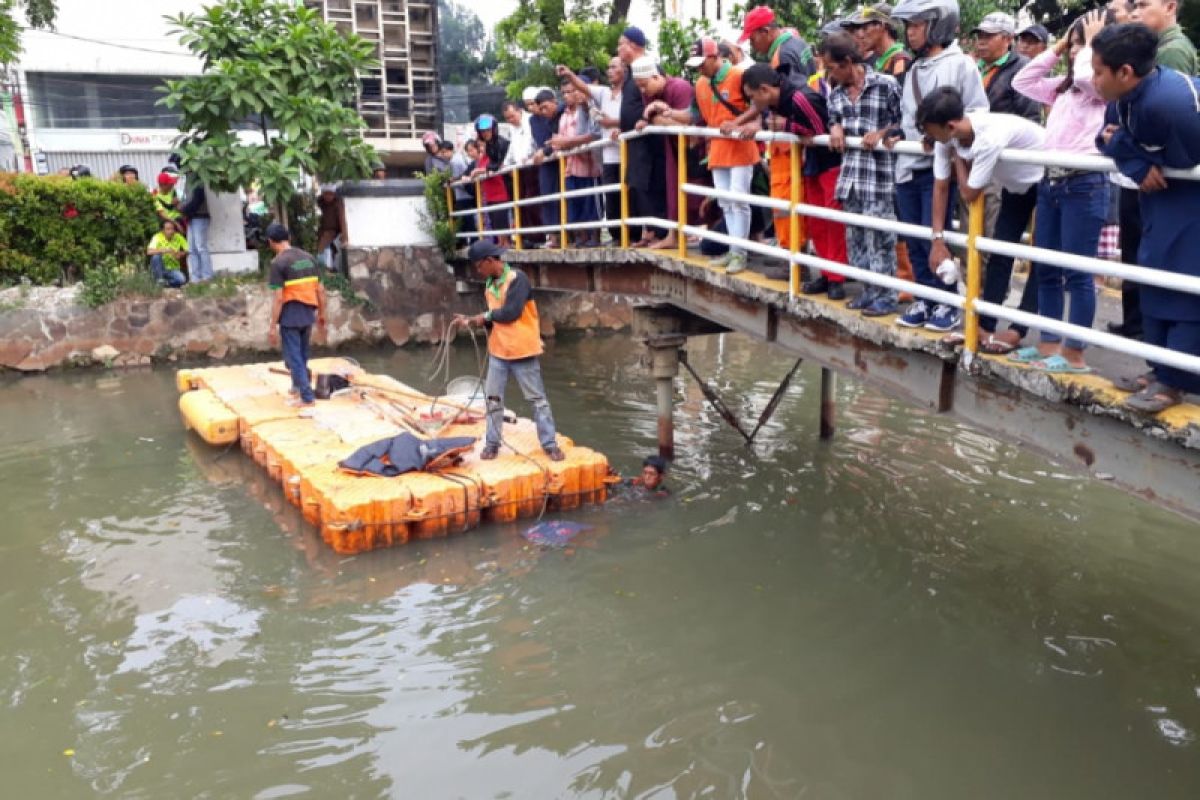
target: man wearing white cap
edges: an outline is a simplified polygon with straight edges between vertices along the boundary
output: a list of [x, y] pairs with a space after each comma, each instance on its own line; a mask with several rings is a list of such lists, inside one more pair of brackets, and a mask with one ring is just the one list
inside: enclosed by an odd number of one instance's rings
[[1013, 46], [1016, 30], [1016, 21], [1011, 15], [1001, 12], [994, 12], [985, 16], [972, 32], [975, 42], [975, 55], [989, 103], [989, 110], [993, 113], [1013, 114], [1041, 123], [1042, 110], [1039, 103], [1013, 89], [1011, 80], [1029, 62], [1027, 58], [1015, 52]]
[[[653, 59], [645, 58], [647, 40], [643, 31], [631, 25], [623, 31], [618, 40], [617, 56], [629, 68], [629, 78], [622, 87], [619, 121], [620, 133], [632, 132], [644, 117], [645, 103], [636, 82], [639, 73], [644, 78], [658, 71]], [[630, 212], [631, 216], [662, 215], [661, 210], [645, 207], [650, 197], [650, 189], [656, 177], [660, 186], [665, 182], [662, 149], [650, 136], [629, 140], [627, 147], [626, 184], [629, 188]], [[641, 242], [645, 237], [639, 227], [630, 226], [630, 236]], [[648, 239], [654, 235], [647, 229]]]
[[522, 103], [526, 112], [531, 114], [536, 113], [536, 97], [539, 91], [538, 87], [532, 86], [527, 86], [522, 93]]
[[[687, 80], [663, 74], [654, 60], [646, 56], [634, 62], [631, 68], [634, 81], [646, 105], [642, 120], [634, 127], [639, 130], [651, 124], [658, 125], [667, 124], [666, 118], [650, 109], [690, 110], [694, 100], [693, 86]], [[647, 215], [674, 220], [678, 219], [678, 159], [687, 155], [677, 153], [677, 137], [651, 137], [651, 149], [657, 149], [662, 155], [662, 178], [655, 177], [650, 183], [647, 198], [650, 208]], [[635, 246], [644, 246], [656, 249], [676, 247], [676, 229], [673, 225], [655, 239], [648, 231]]]

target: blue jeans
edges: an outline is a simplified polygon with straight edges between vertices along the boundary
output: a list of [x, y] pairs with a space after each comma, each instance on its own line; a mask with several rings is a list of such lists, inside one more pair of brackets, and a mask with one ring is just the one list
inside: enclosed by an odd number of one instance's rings
[[[540, 194], [547, 195], [559, 192], [559, 161], [548, 163], [544, 163], [538, 167], [538, 174]], [[560, 225], [559, 215], [560, 207], [560, 201], [556, 199], [542, 204], [541, 208], [542, 220], [542, 225]]]
[[190, 220], [187, 235], [190, 256], [189, 261], [192, 281], [197, 282], [211, 279], [213, 275], [213, 269], [211, 253], [209, 247], [209, 235], [210, 219], [206, 217], [198, 217]]
[[[568, 199], [568, 223], [585, 222], [591, 222], [599, 220], [598, 195], [592, 195]], [[566, 190], [570, 191], [579, 189], [592, 188], [598, 185], [595, 178], [590, 178], [566, 176]], [[590, 236], [590, 231], [585, 230], [575, 232]]]
[[[1039, 186], [1030, 186], [1022, 195], [1002, 189], [1000, 207], [992, 238], [1009, 243], [1019, 243], [1034, 213], [1039, 193]], [[988, 257], [984, 279], [982, 299], [993, 304], [1003, 304], [1009, 293], [1013, 261], [1011, 256], [992, 254]], [[1031, 274], [1026, 282], [1018, 309], [1032, 314], [1038, 311], [1038, 292], [1035, 274]], [[996, 332], [997, 318], [980, 315], [980, 327], [987, 332]], [[1024, 336], [1027, 330], [1024, 326], [1012, 325], [1012, 329]]]
[[501, 445], [505, 390], [510, 373], [515, 378], [525, 398], [531, 405], [539, 441], [544, 450], [557, 447], [555, 425], [546, 395], [538, 357], [510, 360], [490, 356], [485, 386], [487, 417], [485, 446], [497, 448]]
[[[1178, 321], [1168, 320], [1144, 313], [1143, 318], [1144, 341], [1148, 344], [1155, 345], [1191, 355], [1200, 355], [1200, 322]], [[1173, 388], [1192, 393], [1200, 393], [1200, 375], [1155, 362], [1148, 362], [1154, 373], [1155, 380]]]
[[156, 282], [163, 283], [172, 288], [180, 287], [187, 283], [187, 279], [180, 271], [173, 269], [167, 269], [164, 264], [163, 256], [159, 254], [150, 257], [150, 267], [152, 275]]
[[[896, 184], [896, 211], [900, 222], [931, 226], [934, 181], [932, 168], [914, 171], [911, 181]], [[921, 285], [932, 288], [945, 289], [944, 285], [931, 269], [929, 262], [930, 242], [925, 238], [902, 237], [906, 243], [916, 282]], [[955, 204], [956, 191], [952, 185], [946, 208], [945, 230], [950, 228], [950, 213]]]
[[[1057, 180], [1044, 179], [1039, 186], [1035, 230], [1035, 244], [1039, 247], [1089, 257], [1096, 257], [1101, 230], [1107, 218], [1109, 183], [1103, 174], [1085, 174]], [[1072, 324], [1089, 328], [1093, 325], [1096, 309], [1096, 290], [1093, 277], [1090, 273], [1039, 263], [1036, 268], [1038, 285], [1038, 306], [1040, 315], [1059, 321], [1063, 318], [1065, 293], [1070, 293], [1070, 309], [1068, 321]], [[1055, 333], [1041, 332], [1041, 342], [1056, 343], [1062, 339]], [[1067, 338], [1065, 347], [1083, 350], [1084, 342]]]
[[314, 394], [311, 386], [307, 365], [311, 327], [293, 327], [279, 326], [283, 360], [292, 377], [293, 388], [298, 390], [302, 402], [309, 403], [314, 402]]

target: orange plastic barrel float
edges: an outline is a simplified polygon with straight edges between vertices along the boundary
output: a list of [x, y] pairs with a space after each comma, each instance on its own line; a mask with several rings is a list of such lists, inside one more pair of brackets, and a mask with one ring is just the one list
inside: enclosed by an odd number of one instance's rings
[[[183, 425], [212, 446], [229, 446], [235, 443], [279, 485], [284, 497], [299, 509], [334, 551], [348, 554], [467, 532], [486, 522], [505, 522], [537, 516], [547, 510], [567, 510], [605, 502], [612, 477], [606, 456], [560, 435], [559, 444], [567, 459], [556, 464], [542, 454], [533, 423], [525, 418], [504, 426], [504, 445], [495, 461], [479, 460], [485, 424], [479, 414], [424, 394], [388, 376], [369, 374], [348, 359], [330, 358], [309, 361], [312, 373], [345, 377], [350, 386], [321, 401], [306, 414], [288, 404], [291, 379], [281, 362], [182, 369], [176, 375]], [[475, 448], [431, 469], [390, 477], [351, 474], [338, 467], [339, 462], [364, 445], [408, 432], [422, 438], [475, 437]]]

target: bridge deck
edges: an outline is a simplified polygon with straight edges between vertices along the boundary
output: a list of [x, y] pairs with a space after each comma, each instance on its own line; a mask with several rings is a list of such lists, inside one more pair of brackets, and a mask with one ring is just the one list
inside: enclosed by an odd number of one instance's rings
[[943, 343], [944, 334], [896, 326], [893, 317], [869, 319], [824, 296], [789, 298], [788, 282], [749, 270], [731, 277], [694, 252], [683, 259], [675, 252], [600, 247], [587, 249], [509, 251], [508, 260], [525, 268], [535, 286], [545, 289], [593, 291], [642, 296], [781, 346], [811, 360], [942, 411], [952, 411], [1004, 437], [1017, 439], [1062, 460], [1080, 462], [1101, 477], [1114, 479], [1141, 494], [1200, 516], [1200, 407], [1193, 400], [1153, 416], [1133, 412], [1122, 404], [1128, 394], [1113, 388], [1107, 377], [1144, 371], [1144, 363], [1116, 354], [1090, 351], [1089, 360], [1099, 371], [1086, 375], [1051, 375], [1011, 362], [1004, 356], [980, 356], [968, 372], [960, 363], [961, 353]]

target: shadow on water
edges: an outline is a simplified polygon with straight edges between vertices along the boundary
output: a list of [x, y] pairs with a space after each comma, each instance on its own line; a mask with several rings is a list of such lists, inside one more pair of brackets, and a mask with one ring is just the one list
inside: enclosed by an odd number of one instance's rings
[[[0, 412], [17, 423], [0, 432], [0, 476], [5, 486], [5, 584], [0, 589], [0, 699], [6, 715], [0, 739], [13, 796], [478, 797], [1069, 797], [1126, 796], [1194, 797], [1200, 781], [1200, 648], [1197, 526], [941, 417], [913, 409], [851, 382], [840, 383], [838, 439], [817, 443], [817, 372], [805, 368], [752, 451], [707, 408], [695, 385], [678, 383], [678, 460], [667, 501], [614, 503], [570, 516], [593, 527], [564, 550], [539, 549], [519, 537], [527, 522], [350, 558], [329, 552], [272, 483], [238, 451], [210, 450], [179, 430], [171, 372], [75, 373], [0, 383]], [[631, 473], [655, 442], [653, 391], [627, 338], [560, 341], [543, 362], [559, 426]], [[691, 342], [691, 360], [744, 418], [754, 419], [791, 363], [787, 356], [734, 336]], [[424, 387], [429, 351], [360, 353], [363, 365]], [[476, 372], [470, 347], [454, 352], [454, 375]]]

